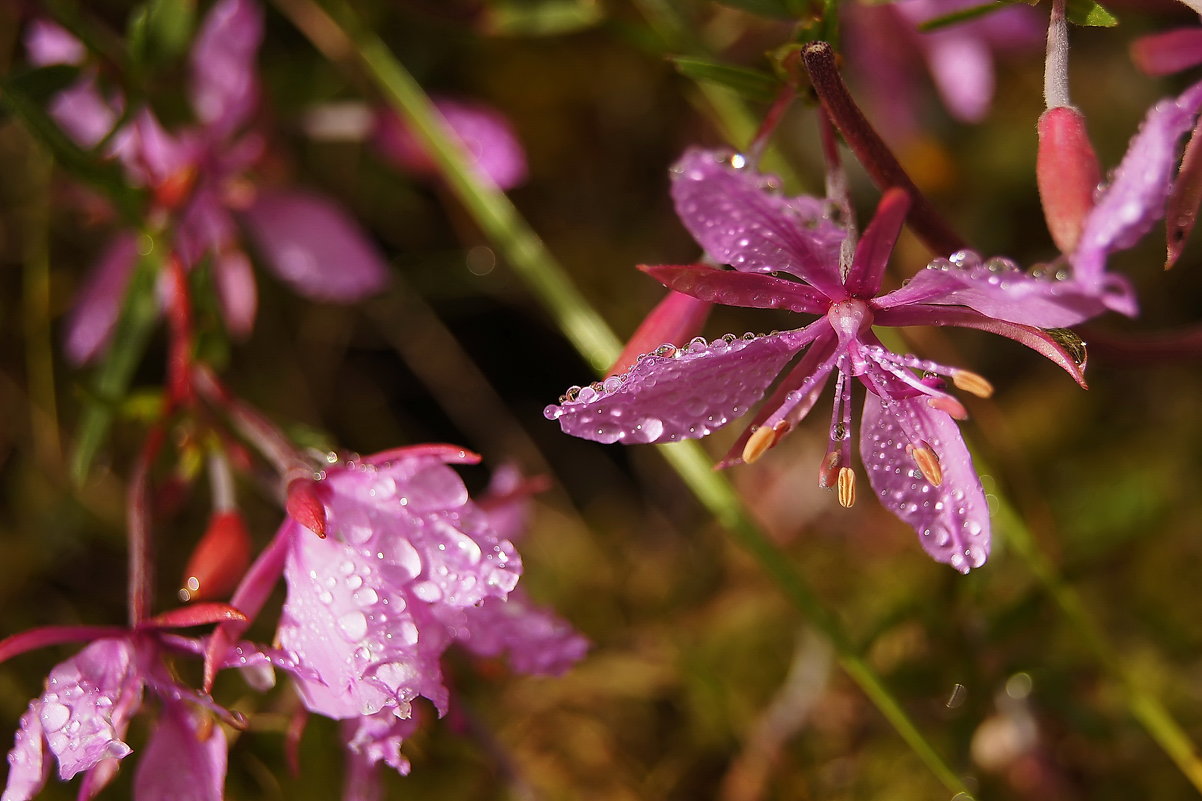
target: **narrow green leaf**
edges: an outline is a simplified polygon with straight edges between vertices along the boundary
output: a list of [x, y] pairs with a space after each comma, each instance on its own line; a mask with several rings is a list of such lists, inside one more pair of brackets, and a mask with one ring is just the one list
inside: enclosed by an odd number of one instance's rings
[[498, 0], [490, 5], [487, 30], [496, 34], [519, 36], [545, 36], [571, 33], [591, 27], [599, 23], [604, 18], [604, 10], [598, 0], [502, 0]]
[[987, 2], [972, 6], [935, 17], [924, 22], [919, 25], [919, 30], [926, 32], [932, 31], [984, 16], [1014, 4], [1015, 0], [995, 0], [991, 2]]
[[739, 9], [756, 15], [782, 19], [792, 19], [797, 17], [793, 4], [785, 0], [717, 0], [718, 4]]
[[86, 397], [71, 462], [71, 477], [79, 485], [86, 479], [97, 454], [107, 438], [115, 414], [123, 403], [134, 372], [142, 357], [158, 316], [156, 285], [163, 258], [162, 244], [147, 236], [142, 236], [139, 247], [146, 252], [139, 258], [127, 289], [119, 319], [111, 342], [94, 374], [89, 393]]
[[748, 99], [769, 103], [776, 95], [781, 85], [780, 81], [769, 73], [752, 69], [723, 64], [705, 58], [678, 56], [671, 59], [680, 73], [695, 80], [706, 81], [726, 86]]
[[189, 45], [195, 21], [195, 4], [190, 0], [149, 0], [130, 13], [127, 29], [128, 48], [133, 61], [144, 68], [150, 68], [180, 58]]
[[1114, 15], [1099, 3], [1094, 0], [1068, 0], [1066, 7], [1066, 17], [1072, 23], [1080, 26], [1103, 27], [1115, 27], [1119, 21]]

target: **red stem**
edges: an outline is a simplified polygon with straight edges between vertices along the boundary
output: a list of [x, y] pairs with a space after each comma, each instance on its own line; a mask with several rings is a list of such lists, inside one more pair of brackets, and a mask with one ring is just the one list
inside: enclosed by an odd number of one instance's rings
[[966, 247], [965, 243], [948, 225], [917, 187], [888, 147], [870, 124], [852, 98], [839, 73], [831, 46], [825, 42], [814, 42], [805, 47], [802, 58], [814, 89], [827, 114], [878, 187], [883, 191], [896, 187], [903, 189], [911, 196], [912, 204], [908, 217], [911, 228], [936, 254], [945, 256]]
[[130, 627], [136, 627], [146, 619], [153, 604], [153, 564], [150, 522], [149, 483], [150, 467], [164, 443], [165, 431], [161, 424], [156, 424], [150, 430], [132, 470], [127, 495], [127, 518], [129, 545], [129, 577], [128, 600]]

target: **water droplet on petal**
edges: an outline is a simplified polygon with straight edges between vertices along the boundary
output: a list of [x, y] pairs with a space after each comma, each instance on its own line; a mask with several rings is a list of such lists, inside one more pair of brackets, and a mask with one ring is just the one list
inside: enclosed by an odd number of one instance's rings
[[367, 620], [364, 614], [358, 611], [352, 611], [341, 616], [337, 621], [337, 625], [340, 631], [345, 638], [350, 641], [356, 641], [361, 639], [367, 634]]
[[69, 708], [61, 704], [52, 702], [42, 704], [40, 718], [43, 729], [47, 732], [55, 732], [61, 729], [66, 724], [70, 717], [70, 712]]

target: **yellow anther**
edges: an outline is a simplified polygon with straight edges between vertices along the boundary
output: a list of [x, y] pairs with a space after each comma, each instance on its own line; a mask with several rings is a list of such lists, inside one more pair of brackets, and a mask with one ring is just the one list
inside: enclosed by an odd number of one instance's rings
[[993, 393], [993, 385], [981, 376], [968, 370], [957, 370], [952, 376], [953, 384], [962, 390], [983, 398], [989, 398]]
[[910, 449], [910, 455], [927, 481], [938, 488], [942, 483], [943, 477], [941, 465], [938, 457], [933, 450], [927, 447], [918, 447]]
[[852, 507], [855, 501], [855, 489], [856, 479], [854, 471], [849, 467], [843, 467], [839, 470], [837, 482], [837, 492], [840, 505], [846, 508]]
[[777, 432], [772, 427], [761, 427], [752, 433], [745, 445], [742, 454], [743, 462], [750, 464], [757, 460], [774, 445], [777, 439]]

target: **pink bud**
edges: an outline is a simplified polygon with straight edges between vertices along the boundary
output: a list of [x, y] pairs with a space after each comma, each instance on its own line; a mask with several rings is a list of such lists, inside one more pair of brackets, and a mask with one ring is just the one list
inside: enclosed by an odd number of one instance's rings
[[318, 495], [316, 482], [309, 479], [296, 479], [289, 483], [287, 492], [286, 511], [291, 518], [320, 537], [325, 539], [327, 524], [325, 507]]
[[250, 540], [243, 518], [237, 510], [214, 512], [210, 520], [208, 528], [188, 561], [180, 594], [181, 599], [187, 601], [205, 600], [229, 595], [237, 585], [248, 567], [250, 559]]
[[1037, 165], [1037, 180], [1048, 228], [1057, 247], [1064, 253], [1071, 253], [1075, 248], [1087, 216], [1094, 206], [1094, 194], [1101, 177], [1098, 161], [1087, 134], [1084, 117], [1077, 109], [1059, 105], [1042, 113], [1037, 126], [1039, 142]]
[[648, 314], [627, 343], [618, 359], [609, 371], [608, 375], [621, 375], [636, 363], [639, 355], [652, 351], [661, 344], [670, 343], [682, 346], [691, 338], [700, 332], [713, 304], [679, 292], [669, 291], [666, 297]]

